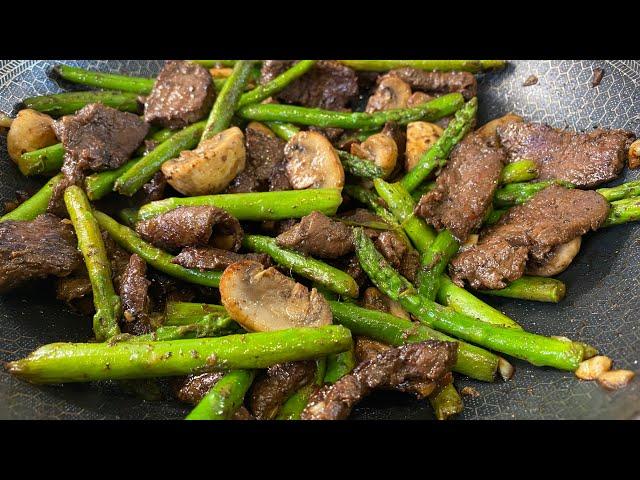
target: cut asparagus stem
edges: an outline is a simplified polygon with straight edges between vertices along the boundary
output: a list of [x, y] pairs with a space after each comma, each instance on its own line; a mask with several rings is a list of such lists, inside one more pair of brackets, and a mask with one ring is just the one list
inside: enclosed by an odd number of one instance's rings
[[612, 202], [624, 199], [640, 196], [640, 180], [633, 181], [630, 181], [614, 187], [604, 188], [600, 188], [596, 190], [600, 194], [608, 201]]
[[[327, 367], [327, 360], [323, 358], [316, 360], [316, 372], [314, 382], [303, 387], [290, 396], [280, 409], [275, 420], [299, 420], [302, 412], [307, 405], [311, 396], [317, 389], [323, 385], [323, 381]], [[329, 357], [335, 356], [340, 354], [335, 354]]]
[[317, 60], [301, 60], [290, 68], [267, 83], [259, 86], [252, 90], [243, 94], [238, 101], [238, 108], [254, 103], [258, 103], [279, 92], [314, 66]]
[[25, 221], [32, 220], [38, 216], [46, 212], [52, 193], [54, 186], [63, 178], [62, 174], [58, 174], [47, 182], [42, 188], [27, 200], [10, 212], [1, 217], [0, 221], [12, 220]]
[[205, 68], [226, 67], [233, 67], [237, 62], [237, 60], [187, 60], [187, 61], [199, 64]]
[[297, 127], [289, 123], [277, 122], [265, 122], [265, 125], [273, 131], [277, 136], [286, 141], [289, 141], [294, 135], [301, 130]]
[[276, 331], [232, 335], [214, 338], [204, 338], [157, 342], [54, 343], [41, 347], [24, 359], [4, 364], [8, 372], [33, 383], [46, 384], [73, 382], [84, 382], [113, 379], [128, 379], [186, 375], [203, 371], [265, 368], [278, 363], [307, 360], [345, 351], [351, 347], [352, 341], [350, 331], [339, 324], [313, 328], [305, 327]]
[[356, 360], [355, 351], [353, 348], [341, 353], [328, 356], [326, 364], [326, 371], [322, 382], [331, 384], [334, 383], [344, 376], [350, 373], [356, 365]]
[[525, 183], [516, 183], [508, 184], [496, 190], [493, 201], [493, 207], [500, 208], [523, 204], [531, 198], [537, 193], [551, 185], [558, 184], [568, 188], [575, 188], [571, 183], [558, 180], [545, 180], [545, 181]]
[[525, 159], [513, 162], [506, 165], [502, 169], [499, 181], [502, 184], [506, 184], [529, 181], [538, 178], [538, 169], [536, 164], [534, 161]]
[[408, 67], [430, 71], [466, 71], [476, 73], [488, 70], [503, 69], [507, 63], [505, 60], [338, 60], [343, 64], [356, 70], [374, 71], [379, 72], [391, 70], [399, 68]]
[[255, 372], [251, 370], [236, 370], [228, 373], [216, 383], [189, 414], [185, 420], [229, 420], [242, 404], [246, 393], [250, 386], [255, 376]]
[[138, 220], [138, 209], [134, 208], [125, 208], [117, 212], [118, 216], [123, 223], [127, 226], [131, 228], [135, 228], [135, 226]]
[[113, 91], [90, 91], [88, 92], [70, 92], [27, 98], [22, 102], [24, 106], [53, 116], [60, 116], [72, 114], [89, 104], [94, 103], [101, 103], [107, 106], [123, 111], [135, 113], [139, 111], [140, 107], [138, 95], [134, 93]]
[[22, 174], [26, 176], [43, 175], [55, 173], [59, 172], [62, 166], [65, 151], [62, 144], [58, 143], [44, 148], [23, 154], [18, 161], [18, 166]]
[[427, 249], [421, 256], [421, 267], [417, 277], [418, 291], [420, 295], [429, 300], [435, 300], [438, 291], [440, 287], [440, 279], [452, 257], [456, 254], [459, 248], [459, 244], [455, 237], [446, 229], [439, 233], [435, 239]]
[[459, 414], [463, 411], [464, 407], [463, 401], [452, 383], [444, 387], [436, 394], [429, 397], [430, 403], [438, 420], [446, 420], [451, 417]]
[[129, 170], [141, 160], [141, 158], [136, 158], [129, 161], [117, 169], [96, 173], [88, 176], [85, 180], [85, 187], [88, 198], [93, 201], [98, 200], [113, 192], [115, 183], [123, 174]]
[[65, 65], [58, 65], [53, 68], [53, 73], [63, 79], [73, 83], [95, 87], [102, 89], [124, 91], [144, 95], [150, 94], [156, 79], [130, 76], [100, 72], [88, 70], [82, 68]]
[[543, 302], [557, 303], [565, 297], [566, 288], [564, 283], [556, 279], [552, 278], [529, 276], [524, 276], [512, 282], [506, 287], [502, 289], [492, 290], [481, 290], [478, 292], [490, 295]]
[[603, 226], [608, 226], [617, 225], [629, 222], [640, 220], [640, 196], [616, 201], [611, 203], [611, 208], [608, 216]]
[[128, 341], [140, 342], [159, 341], [168, 341], [172, 340], [222, 336], [237, 333], [243, 332], [240, 326], [229, 317], [225, 316], [216, 317], [211, 316], [202, 318], [195, 323], [182, 325], [173, 325], [161, 326], [151, 333], [132, 337]]
[[194, 324], [206, 318], [215, 318], [227, 315], [225, 308], [221, 305], [198, 303], [169, 301], [166, 305], [165, 310], [165, 320], [164, 324], [168, 326], [176, 326]]
[[345, 171], [350, 174], [356, 176], [369, 179], [380, 178], [384, 176], [384, 173], [381, 168], [371, 161], [360, 158], [345, 151], [340, 150], [336, 150]]

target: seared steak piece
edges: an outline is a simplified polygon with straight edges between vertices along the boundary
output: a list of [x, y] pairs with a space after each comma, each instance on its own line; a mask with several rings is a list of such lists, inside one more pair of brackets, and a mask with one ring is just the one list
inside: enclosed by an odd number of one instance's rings
[[136, 335], [150, 333], [151, 329], [149, 322], [148, 315], [150, 308], [150, 303], [148, 292], [150, 282], [146, 277], [147, 266], [144, 260], [136, 254], [132, 254], [120, 282], [119, 294], [122, 302], [123, 314], [123, 320], [121, 324], [123, 333], [130, 333]]
[[463, 243], [469, 234], [482, 223], [484, 216], [492, 201], [506, 156], [502, 150], [496, 147], [489, 146], [485, 138], [477, 132], [469, 135], [455, 147], [446, 166], [436, 180], [436, 188], [423, 195], [415, 209], [415, 213], [439, 230], [447, 228]]
[[431, 93], [437, 93], [442, 94], [460, 92], [467, 101], [477, 94], [477, 82], [475, 77], [472, 73], [466, 72], [442, 72], [426, 71], [408, 67], [389, 71], [388, 75], [396, 76], [411, 86], [412, 90], [416, 90]]
[[146, 98], [144, 120], [152, 124], [175, 129], [184, 127], [201, 119], [207, 115], [213, 106], [216, 94], [211, 75], [207, 69], [197, 64], [191, 62], [171, 60], [166, 63], [158, 75], [151, 94]]
[[301, 219], [301, 221], [285, 232], [279, 235], [276, 240], [279, 246], [291, 248], [305, 254], [322, 258], [336, 258], [348, 254], [354, 250], [351, 228], [341, 222], [335, 221], [318, 211], [315, 211]]
[[553, 185], [541, 191], [525, 204], [513, 207], [503, 216], [497, 224], [482, 233], [477, 244], [457, 255], [450, 264], [450, 271], [453, 281], [462, 286], [465, 280], [474, 288], [499, 289], [523, 275], [526, 264], [529, 259], [542, 261], [553, 248], [600, 227], [608, 215], [609, 204], [601, 195], [593, 191], [572, 190], [557, 185]]
[[402, 388], [412, 381], [437, 384], [448, 374], [457, 360], [457, 342], [443, 342], [430, 340], [388, 349], [378, 354], [373, 358], [361, 363], [350, 373], [331, 385], [323, 387], [313, 396], [300, 417], [305, 420], [338, 420], [347, 418], [355, 404], [375, 389]]
[[290, 362], [274, 365], [268, 368], [265, 375], [255, 381], [248, 403], [250, 410], [257, 419], [262, 420], [273, 419], [284, 402], [296, 391], [314, 380], [316, 365], [316, 361], [301, 361], [297, 362]]
[[187, 246], [205, 246], [209, 244], [212, 236], [220, 234], [233, 236], [233, 250], [238, 251], [243, 235], [243, 230], [238, 220], [230, 215], [224, 210], [216, 207], [208, 206], [196, 206], [192, 207], [180, 207], [147, 220], [140, 221], [136, 225], [136, 231], [143, 238], [159, 248], [171, 251]]
[[[349, 102], [358, 95], [358, 77], [353, 70], [335, 61], [322, 60], [276, 95], [277, 100], [287, 103], [301, 105], [307, 107], [316, 107], [331, 110], [339, 110], [345, 108]], [[263, 63], [260, 82], [263, 84], [268, 82], [288, 69], [296, 62], [288, 61], [268, 60]]]
[[419, 254], [405, 243], [396, 233], [389, 231], [383, 231], [377, 237], [374, 242], [375, 246], [391, 265], [402, 275], [412, 282], [414, 281], [419, 267]]
[[165, 191], [168, 183], [162, 171], [158, 171], [140, 190], [140, 191], [136, 193], [135, 198], [137, 204], [141, 205], [164, 198]]
[[185, 247], [171, 262], [182, 266], [186, 268], [194, 268], [206, 270], [223, 270], [233, 263], [243, 260], [252, 260], [260, 263], [267, 268], [272, 266], [271, 258], [269, 255], [260, 253], [251, 253], [241, 254], [213, 247]]
[[508, 153], [510, 162], [522, 159], [529, 159], [535, 161], [539, 170], [539, 179], [558, 179], [570, 182], [579, 187], [590, 188], [616, 178], [623, 168], [628, 149], [635, 137], [631, 132], [620, 130], [609, 130], [599, 129], [586, 133], [581, 133], [556, 129], [547, 125], [532, 123], [511, 123], [496, 129], [501, 143]]
[[155, 310], [159, 310], [164, 311], [167, 302], [171, 301], [192, 302], [198, 294], [198, 290], [196, 285], [185, 283], [158, 271], [152, 269], [147, 276], [151, 282], [149, 293]]
[[68, 275], [80, 265], [82, 261], [81, 255], [77, 248], [77, 241], [72, 227], [53, 215], [41, 215], [30, 221], [9, 221], [0, 222], [0, 293], [4, 293], [33, 279], [40, 279], [52, 275], [60, 277]]
[[225, 193], [238, 193], [262, 191], [269, 191], [290, 190], [291, 188], [285, 169], [284, 149], [286, 142], [271, 133], [250, 124], [245, 130], [245, 138], [246, 160], [245, 168], [231, 183], [227, 188]]
[[198, 404], [210, 389], [224, 376], [224, 372], [205, 372], [207, 373], [191, 374], [184, 378], [176, 392], [176, 396], [180, 401], [194, 405]]

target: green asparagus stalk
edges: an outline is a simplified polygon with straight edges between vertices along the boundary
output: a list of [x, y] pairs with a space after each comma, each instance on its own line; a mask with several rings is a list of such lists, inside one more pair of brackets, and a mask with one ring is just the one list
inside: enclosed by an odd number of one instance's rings
[[365, 336], [384, 343], [395, 346], [428, 340], [454, 341], [459, 343], [458, 358], [454, 371], [482, 381], [493, 381], [497, 371], [499, 359], [495, 354], [481, 348], [453, 338], [430, 328], [425, 325], [412, 322], [383, 312], [367, 309], [343, 302], [329, 301], [335, 322], [346, 327], [354, 334]]
[[419, 120], [434, 121], [452, 114], [462, 106], [464, 102], [462, 95], [458, 93], [452, 93], [440, 97], [412, 108], [390, 110], [372, 113], [356, 112], [349, 113], [332, 111], [315, 108], [309, 108], [289, 105], [269, 104], [260, 104], [248, 105], [238, 110], [237, 114], [243, 119], [271, 122], [274, 121], [321, 127], [330, 127], [350, 129], [370, 129], [383, 126], [387, 122], [392, 121], [403, 124]]
[[22, 102], [24, 106], [53, 116], [61, 116], [69, 114], [73, 114], [85, 106], [92, 103], [101, 103], [107, 106], [123, 111], [137, 113], [140, 107], [137, 94], [127, 92], [107, 91], [90, 91], [86, 92], [70, 92], [40, 96], [27, 98]]
[[228, 373], [216, 383], [189, 414], [185, 420], [229, 420], [242, 404], [246, 393], [254, 379], [255, 372], [251, 370], [236, 370]]
[[120, 193], [127, 196], [132, 196], [159, 171], [164, 162], [178, 156], [181, 151], [194, 148], [198, 142], [205, 126], [205, 122], [201, 121], [193, 124], [180, 131], [163, 142], [141, 159], [127, 169], [117, 178], [114, 185], [114, 189]]
[[182, 198], [174, 197], [152, 202], [141, 207], [139, 213], [140, 219], [144, 220], [177, 208], [185, 206], [213, 206], [224, 209], [239, 220], [246, 221], [279, 220], [293, 218], [300, 218], [316, 210], [330, 216], [335, 215], [337, 209], [343, 200], [339, 189], [308, 189], [302, 190], [208, 195]]
[[138, 209], [134, 208], [125, 208], [118, 211], [118, 217], [127, 227], [134, 228], [138, 220]]
[[[314, 382], [303, 387], [289, 397], [285, 403], [281, 407], [276, 417], [276, 420], [299, 420], [302, 412], [307, 405], [310, 398], [317, 389], [322, 386], [327, 366], [327, 360], [323, 358], [316, 360], [317, 367]], [[342, 355], [340, 354], [335, 354], [331, 356]]]
[[440, 279], [452, 257], [456, 254], [459, 248], [459, 244], [456, 238], [446, 229], [439, 233], [433, 242], [421, 256], [421, 268], [417, 276], [418, 290], [420, 295], [429, 300], [435, 300], [438, 291], [440, 287]]
[[210, 138], [226, 129], [229, 125], [248, 80], [254, 64], [252, 61], [239, 60], [234, 65], [232, 74], [222, 88], [217, 97], [201, 136], [200, 143]]
[[265, 125], [273, 131], [277, 136], [286, 141], [290, 140], [294, 135], [300, 131], [300, 129], [294, 125], [289, 123], [277, 122], [265, 122]]
[[565, 284], [557, 279], [551, 278], [531, 276], [524, 276], [512, 282], [503, 289], [491, 290], [481, 290], [478, 292], [490, 295], [504, 297], [544, 302], [557, 303], [565, 297], [566, 289]]
[[538, 169], [536, 164], [533, 160], [519, 160], [504, 166], [501, 172], [499, 180], [501, 184], [508, 184], [529, 181], [538, 178]]
[[141, 158], [136, 158], [129, 161], [117, 169], [95, 173], [85, 178], [85, 188], [88, 198], [93, 201], [101, 199], [110, 193], [114, 191], [114, 186], [119, 177], [129, 170], [141, 160]]
[[44, 148], [23, 154], [18, 161], [18, 166], [22, 174], [26, 176], [30, 176], [44, 174], [44, 175], [59, 172], [62, 166], [64, 157], [64, 149], [61, 142]]
[[336, 150], [345, 171], [350, 174], [356, 176], [369, 179], [380, 178], [384, 176], [384, 173], [381, 168], [371, 161], [363, 159], [342, 150]]
[[444, 166], [451, 151], [456, 144], [471, 130], [477, 111], [478, 102], [476, 96], [465, 104], [461, 109], [456, 112], [454, 119], [450, 122], [445, 130], [433, 146], [424, 153], [416, 166], [401, 179], [400, 183], [409, 194], [422, 183], [436, 168]]
[[496, 190], [493, 201], [493, 207], [500, 208], [523, 204], [531, 198], [537, 193], [551, 185], [558, 184], [568, 188], [575, 188], [571, 183], [558, 180], [546, 180], [537, 182], [507, 184]]
[[166, 303], [165, 312], [165, 320], [164, 324], [168, 326], [181, 326], [196, 323], [204, 319], [224, 317], [227, 312], [223, 306], [210, 304], [185, 302], [179, 302], [171, 301]]
[[415, 203], [419, 202], [422, 196], [432, 190], [436, 187], [436, 181], [431, 181], [429, 182], [425, 182], [419, 185], [415, 190], [411, 192], [411, 196]]
[[408, 67], [430, 71], [466, 71], [476, 73], [488, 70], [493, 70], [505, 68], [507, 62], [503, 60], [338, 60], [343, 64], [355, 70], [376, 71], [382, 72], [399, 68]]
[[353, 348], [344, 352], [328, 356], [326, 364], [326, 371], [322, 382], [332, 384], [334, 383], [344, 376], [350, 373], [356, 365], [356, 360], [355, 351]]
[[41, 347], [24, 359], [5, 364], [5, 369], [20, 378], [38, 384], [50, 383], [85, 382], [112, 379], [128, 379], [186, 375], [202, 371], [265, 368], [278, 363], [307, 360], [345, 351], [352, 346], [350, 330], [338, 325], [329, 325], [321, 327], [306, 327], [267, 332], [230, 335], [221, 337], [154, 342], [76, 343], [54, 343]]
[[640, 220], [640, 197], [634, 197], [611, 202], [611, 208], [606, 221], [603, 226], [608, 226], [617, 225], [629, 222]]
[[259, 235], [245, 235], [242, 242], [243, 246], [251, 251], [269, 254], [279, 266], [285, 267], [303, 277], [318, 283], [328, 289], [341, 295], [354, 298], [358, 296], [358, 286], [354, 279], [346, 273], [319, 260], [305, 256], [295, 251], [278, 246], [275, 238]]
[[196, 63], [206, 68], [229, 67], [233, 67], [237, 62], [237, 60], [188, 60], [189, 62]]
[[73, 83], [95, 87], [102, 89], [124, 91], [144, 95], [150, 94], [156, 79], [130, 76], [107, 73], [88, 70], [82, 68], [65, 65], [58, 65], [53, 68], [53, 73], [66, 80]]
[[436, 394], [429, 397], [430, 402], [438, 420], [445, 420], [455, 415], [459, 414], [463, 411], [464, 407], [463, 401], [452, 383], [444, 387]]
[[601, 194], [607, 201], [612, 202], [624, 199], [640, 196], [640, 180], [635, 180], [614, 187], [604, 188], [600, 188], [596, 190], [599, 194]]
[[393, 214], [383, 206], [384, 201], [383, 201], [374, 193], [358, 185], [348, 184], [344, 186], [344, 192], [350, 197], [365, 205], [392, 227], [393, 230], [402, 235], [403, 239], [409, 244], [410, 242], [403, 229], [397, 221]]
[[493, 225], [498, 222], [503, 215], [507, 212], [507, 208], [502, 208], [498, 209], [494, 208], [489, 211], [484, 221], [484, 225], [488, 226]]
[[13, 210], [0, 218], [0, 221], [12, 220], [23, 221], [32, 220], [38, 216], [46, 212], [52, 193], [54, 186], [63, 178], [62, 174], [58, 174], [47, 182], [41, 189], [28, 199]]
[[120, 333], [118, 323], [121, 313], [121, 302], [113, 287], [110, 263], [98, 223], [92, 213], [91, 206], [83, 190], [77, 186], [69, 186], [64, 193], [64, 201], [78, 239], [78, 246], [83, 255], [92, 287], [94, 304], [96, 312], [93, 318], [93, 328], [97, 341], [103, 341]]
[[195, 284], [212, 287], [218, 287], [222, 272], [214, 271], [207, 271], [195, 269], [188, 269], [176, 264], [171, 263], [174, 257], [168, 253], [155, 247], [141, 239], [134, 230], [120, 224], [106, 214], [98, 211], [94, 211], [94, 215], [100, 226], [103, 229], [123, 248], [131, 253], [136, 253], [142, 257], [146, 262], [154, 268], [173, 277]]
[[238, 108], [254, 103], [258, 103], [267, 98], [279, 92], [305, 73], [316, 64], [316, 60], [302, 60], [269, 82], [254, 89], [246, 93], [242, 94], [238, 102]]
[[132, 337], [129, 341], [139, 342], [160, 341], [168, 341], [172, 340], [222, 336], [242, 332], [242, 328], [228, 316], [222, 316], [218, 317], [211, 316], [202, 318], [195, 323], [182, 325], [171, 325], [161, 326], [151, 333]]

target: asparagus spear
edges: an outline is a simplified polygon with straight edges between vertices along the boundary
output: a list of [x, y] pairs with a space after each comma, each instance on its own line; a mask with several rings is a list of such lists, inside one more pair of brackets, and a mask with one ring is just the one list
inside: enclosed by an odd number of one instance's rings
[[439, 233], [433, 242], [421, 256], [421, 268], [418, 274], [417, 282], [419, 294], [429, 300], [435, 300], [438, 291], [440, 287], [440, 279], [452, 257], [456, 254], [459, 248], [459, 244], [455, 237], [446, 229]]
[[88, 198], [93, 201], [101, 199], [110, 193], [113, 192], [114, 186], [119, 177], [129, 170], [141, 160], [141, 158], [135, 158], [122, 165], [122, 166], [116, 169], [101, 172], [90, 175], [85, 179], [85, 188]]
[[353, 348], [344, 352], [328, 356], [326, 363], [326, 371], [322, 383], [334, 383], [344, 376], [350, 373], [356, 365], [355, 350]]
[[[122, 172], [115, 182], [114, 189], [120, 193], [127, 196], [132, 196], [159, 171], [163, 163], [168, 160], [177, 157], [181, 151], [190, 149], [196, 146], [205, 127], [205, 122], [201, 121], [190, 125], [163, 142], [141, 159], [127, 168], [121, 167]], [[111, 179], [111, 175], [100, 178]], [[111, 183], [107, 180], [102, 180], [106, 183]]]
[[336, 151], [346, 172], [352, 175], [371, 179], [384, 177], [384, 173], [381, 168], [376, 165], [371, 161], [360, 158], [345, 151], [336, 149]]
[[630, 198], [611, 202], [611, 208], [608, 217], [603, 226], [610, 226], [640, 220], [640, 197]]
[[432, 339], [444, 341], [458, 341], [458, 358], [454, 371], [482, 381], [493, 381], [498, 367], [499, 358], [493, 353], [465, 342], [454, 339], [425, 325], [412, 322], [386, 313], [368, 309], [341, 302], [329, 301], [335, 322], [346, 327], [355, 335], [362, 335], [395, 346]]
[[466, 71], [476, 73], [488, 70], [501, 69], [505, 67], [507, 62], [503, 60], [338, 60], [343, 64], [355, 70], [376, 71], [386, 71], [399, 68], [408, 67], [430, 71]]
[[229, 420], [242, 404], [244, 397], [254, 378], [255, 372], [251, 370], [236, 370], [228, 373], [216, 383], [189, 414], [185, 420]]
[[133, 93], [112, 91], [90, 91], [86, 92], [70, 92], [40, 96], [27, 98], [22, 102], [24, 106], [53, 116], [60, 116], [69, 114], [73, 114], [85, 106], [92, 103], [101, 103], [107, 106], [123, 111], [136, 113], [139, 109], [138, 95]]
[[525, 182], [537, 178], [538, 174], [538, 169], [536, 164], [533, 160], [519, 160], [504, 166], [501, 172], [499, 180], [501, 184], [507, 184], [519, 182]]
[[110, 264], [104, 244], [98, 223], [94, 217], [88, 200], [82, 189], [77, 186], [69, 186], [64, 193], [64, 201], [78, 239], [78, 246], [83, 255], [92, 287], [94, 304], [96, 312], [93, 318], [93, 328], [97, 341], [103, 341], [120, 333], [118, 323], [121, 313], [121, 302], [113, 287]]
[[120, 224], [106, 214], [98, 211], [94, 211], [94, 215], [100, 226], [103, 229], [123, 248], [131, 253], [136, 253], [142, 257], [149, 265], [162, 272], [179, 279], [195, 284], [212, 287], [218, 287], [222, 272], [214, 271], [206, 271], [195, 269], [188, 269], [176, 264], [171, 263], [174, 257], [168, 253], [155, 247], [141, 239], [134, 230]]
[[217, 318], [226, 315], [226, 309], [221, 305], [217, 305], [200, 303], [180, 302], [170, 301], [166, 303], [165, 312], [165, 320], [164, 325], [173, 326], [187, 325], [198, 322], [206, 318]]
[[[289, 397], [285, 403], [281, 407], [276, 417], [276, 420], [299, 420], [302, 412], [307, 405], [311, 395], [315, 392], [318, 387], [322, 386], [327, 366], [327, 360], [323, 358], [316, 361], [316, 373], [314, 382], [303, 387]], [[343, 354], [335, 354], [329, 357], [339, 355]]]
[[281, 91], [292, 82], [308, 71], [316, 62], [316, 60], [301, 60], [290, 68], [269, 82], [243, 94], [238, 101], [238, 108], [254, 103], [258, 103], [267, 98]]
[[309, 279], [341, 295], [354, 298], [358, 296], [358, 286], [354, 279], [346, 273], [319, 260], [305, 256], [295, 251], [278, 246], [274, 238], [260, 235], [245, 235], [242, 242], [243, 246], [249, 250], [270, 255], [280, 266], [285, 267], [305, 278]]
[[129, 227], [134, 228], [138, 220], [138, 209], [134, 208], [124, 208], [117, 212], [119, 218], [125, 225]]
[[499, 208], [523, 204], [531, 198], [537, 193], [551, 185], [555, 184], [559, 184], [567, 188], [575, 188], [571, 183], [558, 180], [544, 180], [546, 181], [523, 183], [514, 183], [505, 185], [494, 192], [493, 206]]
[[272, 130], [277, 136], [286, 141], [290, 140], [294, 135], [300, 131], [300, 129], [294, 125], [289, 123], [278, 122], [272, 121], [274, 122], [265, 122], [266, 126]]
[[565, 284], [557, 279], [551, 278], [531, 276], [524, 276], [512, 282], [503, 289], [491, 290], [480, 290], [481, 293], [503, 297], [522, 299], [536, 301], [557, 303], [565, 297], [566, 289]]
[[489, 349], [522, 359], [539, 366], [549, 366], [573, 372], [584, 358], [584, 346], [576, 342], [567, 342], [530, 333], [523, 330], [495, 326], [439, 305], [420, 296], [406, 279], [396, 272], [376, 249], [372, 242], [361, 229], [355, 228], [354, 233], [357, 254], [362, 267], [376, 286], [384, 293], [401, 304], [407, 311], [429, 326], [433, 328]]
[[254, 62], [242, 60], [238, 60], [235, 64], [231, 75], [218, 94], [201, 136], [200, 142], [208, 139], [227, 128], [236, 109], [241, 95], [249, 78]]
[[18, 162], [18, 166], [22, 174], [26, 176], [59, 172], [63, 164], [64, 150], [62, 143], [58, 143], [38, 150], [22, 154]]
[[435, 395], [430, 395], [429, 400], [438, 420], [445, 420], [452, 416], [459, 414], [463, 411], [464, 407], [462, 399], [452, 383], [444, 387]]
[[202, 318], [193, 324], [161, 326], [151, 333], [131, 337], [128, 341], [138, 342], [161, 341], [196, 338], [211, 337], [217, 337], [242, 332], [242, 328], [228, 316], [221, 316], [217, 317], [211, 316]]
[[245, 221], [279, 220], [293, 218], [300, 218], [316, 210], [331, 216], [335, 214], [338, 207], [342, 201], [340, 189], [308, 189], [300, 190], [210, 195], [181, 198], [173, 197], [149, 203], [143, 206], [139, 211], [140, 218], [144, 220], [168, 211], [184, 206], [214, 206], [224, 209], [239, 220]]
[[52, 194], [53, 188], [63, 177], [62, 174], [58, 174], [47, 182], [42, 188], [27, 200], [10, 212], [1, 217], [0, 221], [13, 220], [25, 221], [32, 220], [41, 214], [45, 213]]
[[401, 179], [400, 183], [409, 194], [416, 188], [438, 167], [443, 167], [452, 149], [471, 129], [476, 115], [478, 102], [476, 96], [465, 104], [461, 109], [456, 112], [454, 119], [450, 122], [445, 130], [436, 143], [423, 154], [416, 166]]
[[247, 369], [264, 368], [279, 363], [312, 359], [347, 350], [352, 346], [351, 334], [348, 329], [338, 325], [330, 325], [321, 327], [303, 327], [277, 331], [230, 335], [221, 337], [152, 342], [54, 343], [41, 347], [24, 359], [4, 364], [8, 372], [33, 383], [50, 383], [83, 382], [112, 379], [127, 379], [185, 375], [192, 373], [222, 369]]
[[640, 180], [636, 180], [621, 184], [615, 187], [603, 188], [596, 189], [596, 191], [604, 197], [607, 201], [612, 202], [624, 199], [640, 196]]
[[77, 67], [65, 65], [58, 65], [53, 68], [53, 73], [63, 79], [73, 83], [101, 88], [102, 89], [123, 91], [144, 95], [150, 94], [156, 79], [122, 75], [93, 71]]
[[330, 127], [350, 129], [367, 129], [381, 127], [389, 120], [403, 124], [418, 120], [433, 121], [452, 114], [462, 106], [464, 101], [462, 95], [458, 93], [452, 93], [440, 97], [412, 108], [390, 110], [372, 113], [356, 112], [349, 113], [332, 111], [315, 108], [309, 108], [289, 105], [269, 104], [256, 104], [243, 107], [236, 113], [242, 118], [250, 120], [265, 121], [269, 122], [274, 121], [321, 127]]
[[237, 62], [237, 60], [187, 60], [190, 62], [199, 64], [205, 68], [226, 67], [233, 67]]

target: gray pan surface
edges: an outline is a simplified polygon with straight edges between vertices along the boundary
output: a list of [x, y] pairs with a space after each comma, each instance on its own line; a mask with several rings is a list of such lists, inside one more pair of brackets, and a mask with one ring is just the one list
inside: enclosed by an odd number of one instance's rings
[[[547, 335], [563, 335], [588, 342], [613, 359], [616, 367], [640, 371], [640, 223], [608, 228], [586, 236], [577, 259], [560, 277], [567, 285], [567, 298], [557, 305], [485, 297], [486, 301], [513, 317], [528, 330]], [[480, 123], [512, 111], [530, 120], [549, 123], [554, 126], [588, 130], [597, 126], [628, 129], [640, 135], [640, 62], [636, 61], [512, 61], [506, 70], [482, 76], [479, 83]], [[580, 382], [570, 373], [535, 367], [515, 360], [516, 374], [512, 381], [487, 384], [459, 378], [456, 383], [460, 387], [470, 384], [481, 393], [477, 398], [466, 397], [462, 419], [630, 419], [640, 417], [640, 382], [637, 377], [628, 388], [613, 393], [605, 391], [592, 382]], [[0, 419], [181, 419], [189, 410], [178, 403], [144, 401], [125, 393], [112, 384], [102, 385], [31, 386], [0, 371]], [[21, 358], [42, 344], [58, 341], [84, 341], [90, 335], [90, 320], [72, 313], [54, 299], [47, 282], [0, 298], [0, 362]], [[21, 99], [29, 96], [60, 91], [60, 87], [47, 76], [48, 69], [59, 61], [0, 61], [0, 111], [10, 113]], [[354, 410], [353, 419], [433, 419], [428, 402], [419, 402], [407, 395], [380, 391], [364, 401]], [[6, 154], [5, 138], [0, 136], [0, 202], [13, 199], [17, 189], [35, 189], [41, 182], [23, 179]], [[147, 76], [156, 75], [162, 61], [111, 61], [64, 61], [69, 64], [101, 70]], [[604, 67], [605, 75], [599, 87], [592, 88], [590, 81], [594, 67]], [[523, 88], [522, 84], [532, 73], [540, 79], [536, 85]], [[625, 171], [624, 180], [640, 178], [639, 172]]]

